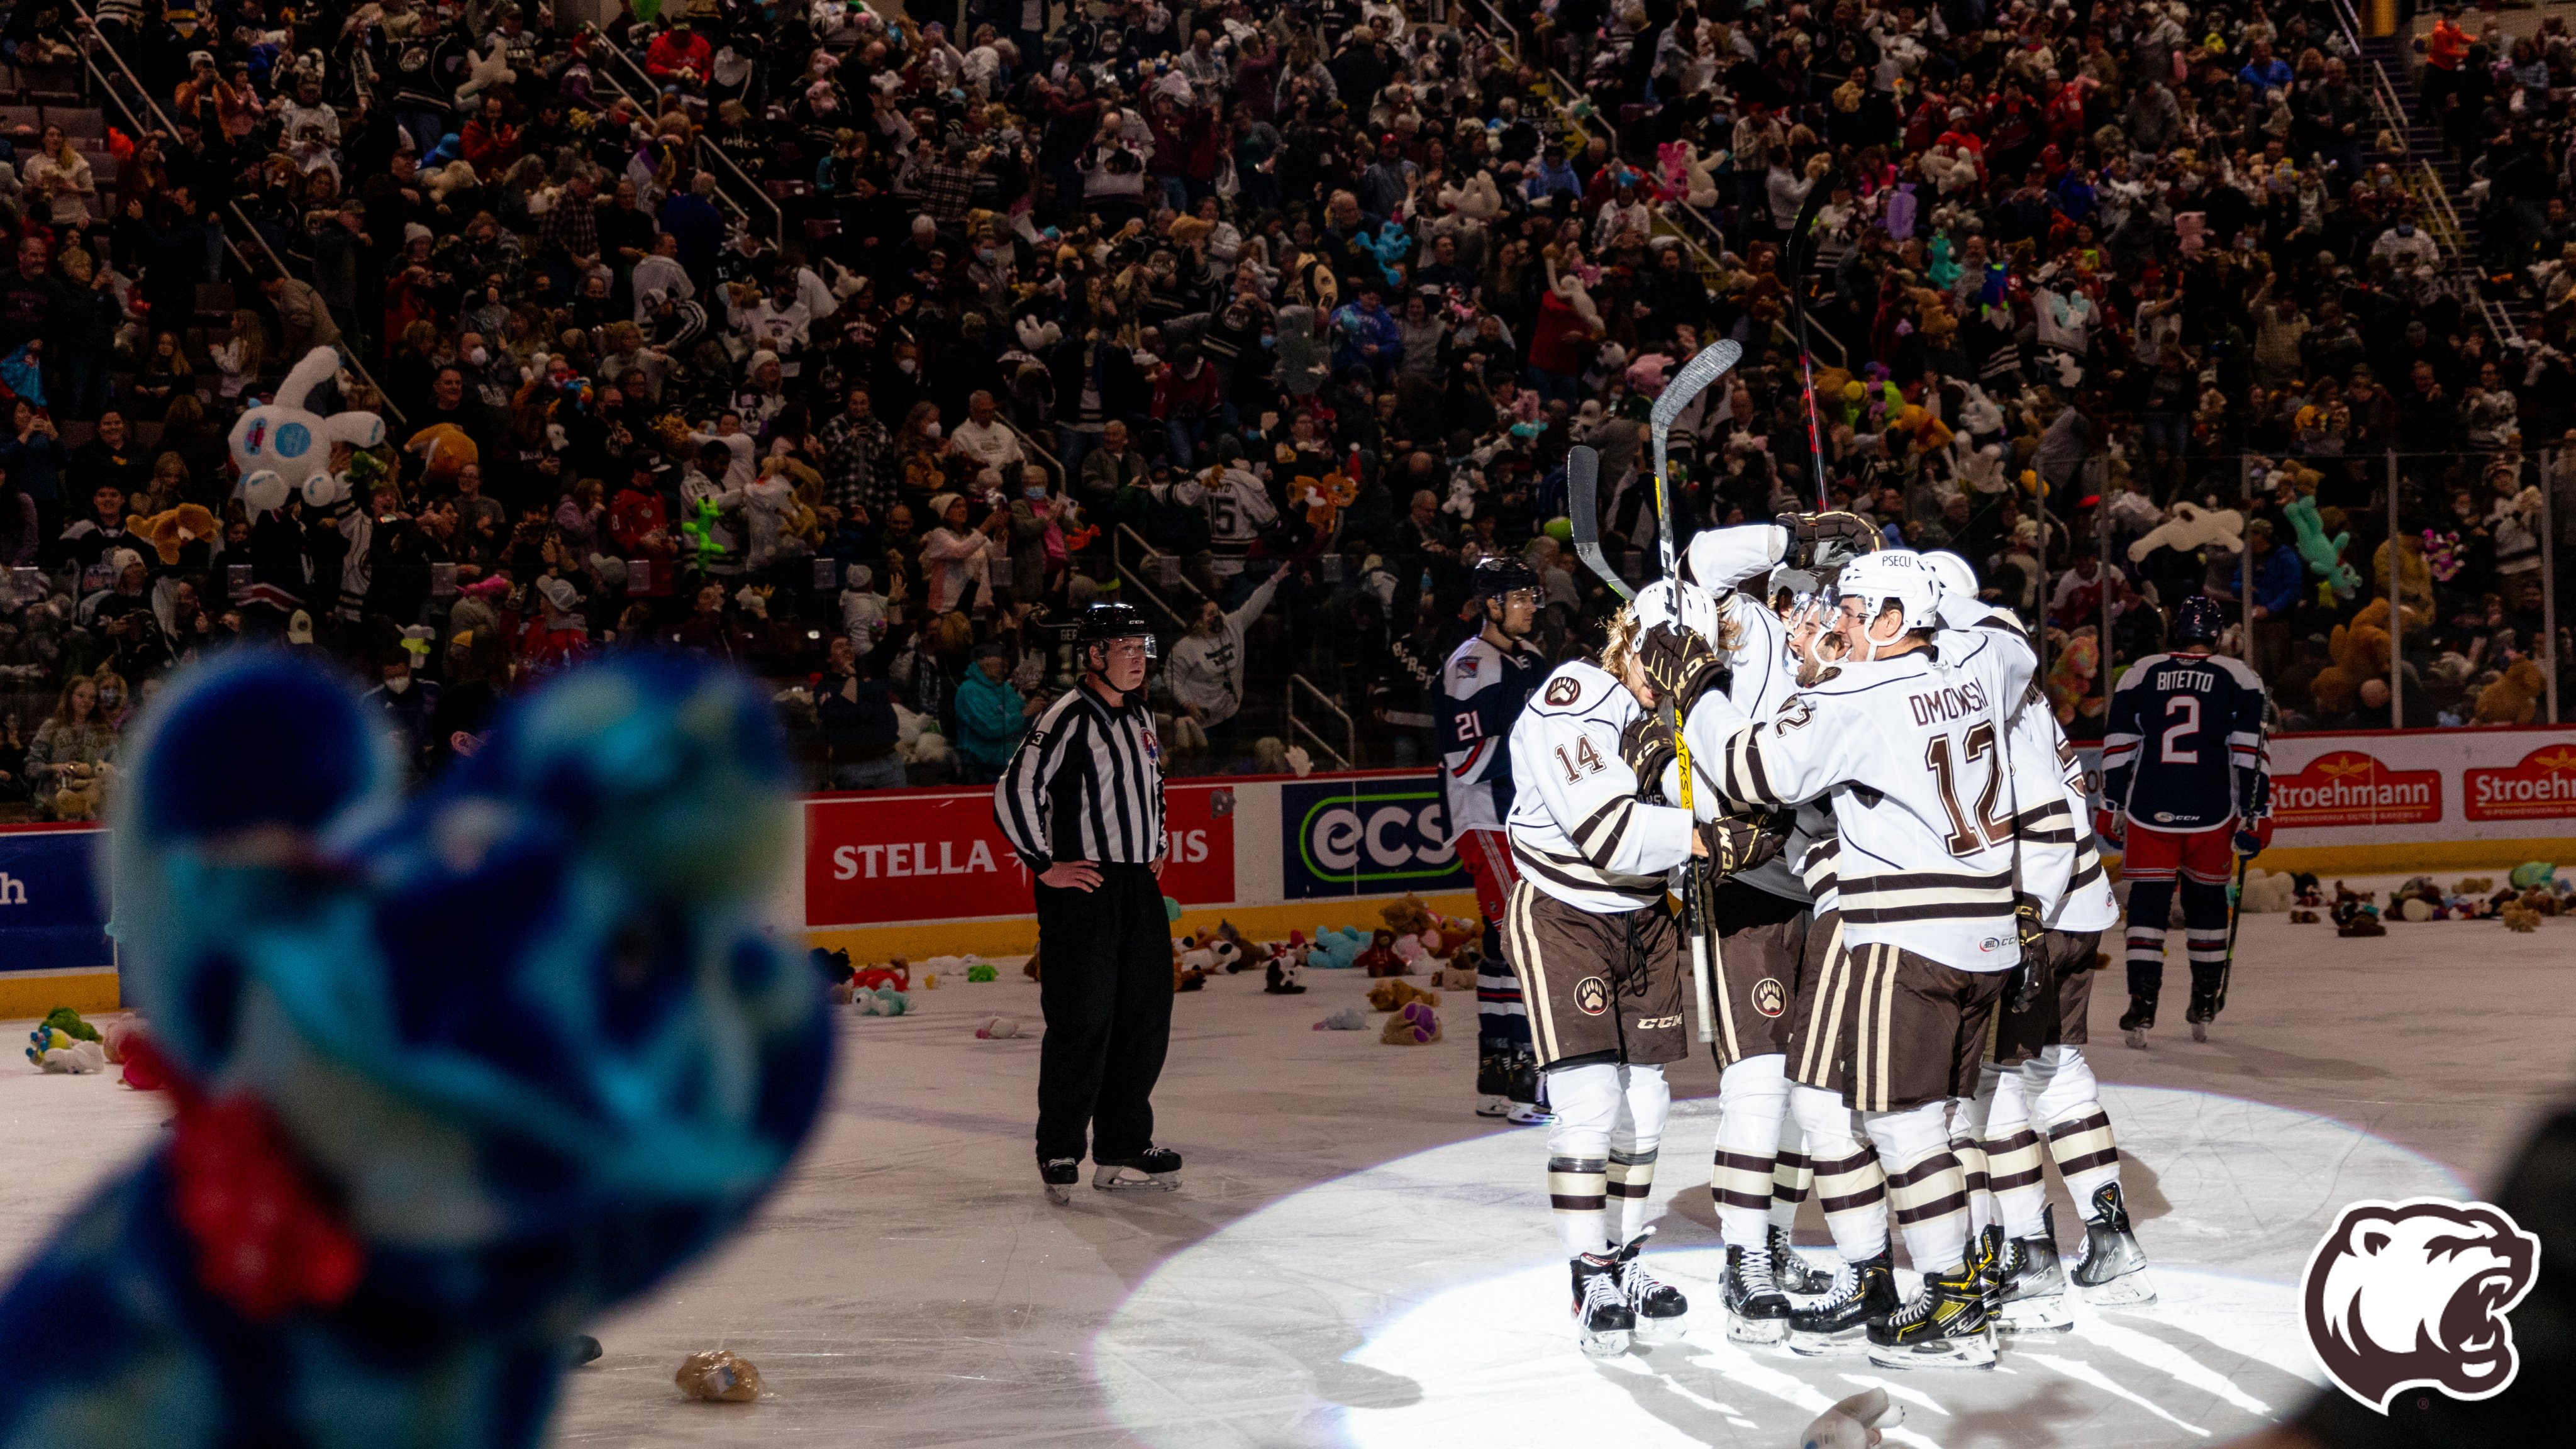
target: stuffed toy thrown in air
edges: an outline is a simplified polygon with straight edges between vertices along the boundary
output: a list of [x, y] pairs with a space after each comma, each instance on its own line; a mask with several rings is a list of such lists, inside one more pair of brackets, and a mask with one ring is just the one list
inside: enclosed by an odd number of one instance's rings
[[113, 914], [129, 998], [147, 1010], [180, 1107], [174, 1129], [157, 1150], [82, 1207], [10, 1290], [0, 1445], [520, 1445], [541, 1441], [568, 1347], [586, 1320], [669, 1273], [746, 1216], [776, 1182], [814, 1120], [829, 1067], [829, 1033], [812, 972], [788, 969], [758, 917], [788, 839], [783, 755], [763, 702], [734, 675], [697, 663], [639, 655], [566, 674], [507, 709], [481, 750], [406, 802], [370, 722], [344, 685], [286, 654], [239, 653], [180, 678], [148, 714], [112, 824]]

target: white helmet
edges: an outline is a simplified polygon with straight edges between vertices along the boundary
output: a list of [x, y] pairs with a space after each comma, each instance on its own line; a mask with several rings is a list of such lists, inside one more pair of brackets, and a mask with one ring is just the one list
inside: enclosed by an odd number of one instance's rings
[[1834, 588], [1838, 600], [1861, 599], [1864, 618], [1873, 622], [1890, 606], [1901, 608], [1905, 632], [1938, 628], [1936, 609], [1942, 586], [1939, 572], [1923, 555], [1911, 550], [1883, 550], [1854, 558], [1843, 565]]
[[1704, 586], [1668, 577], [1640, 590], [1631, 605], [1640, 637], [1662, 625], [1677, 624], [1697, 634], [1713, 648], [1720, 647], [1722, 617], [1715, 594]]
[[1955, 552], [1940, 550], [1924, 552], [1921, 557], [1934, 574], [1944, 595], [1954, 595], [1974, 601], [1982, 589], [1969, 562]]

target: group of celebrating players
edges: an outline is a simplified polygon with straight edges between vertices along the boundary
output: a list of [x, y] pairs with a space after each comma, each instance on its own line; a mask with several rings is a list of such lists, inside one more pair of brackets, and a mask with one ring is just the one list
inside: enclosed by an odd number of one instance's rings
[[[1545, 668], [1526, 640], [1539, 582], [1514, 560], [1479, 567], [1486, 628], [1452, 655], [1444, 681], [1453, 833], [1499, 941], [1480, 986], [1480, 1086], [1489, 1114], [1548, 1124], [1547, 1190], [1571, 1265], [1574, 1316], [1584, 1351], [1605, 1357], [1680, 1334], [1689, 1303], [1645, 1268], [1648, 1202], [1671, 1097], [1663, 1068], [1687, 1053], [1686, 995], [1722, 1070], [1711, 1190], [1725, 1250], [1722, 1306], [1729, 1338], [1809, 1354], [1861, 1353], [1888, 1367], [1991, 1365], [1998, 1333], [2068, 1328], [2070, 1290], [2099, 1305], [2153, 1300], [2121, 1189], [2119, 1152], [2083, 1052], [2098, 938], [2122, 917], [2095, 840], [2127, 844], [2131, 1044], [2152, 1027], [2171, 895], [2182, 884], [2197, 1033], [2225, 1004], [2229, 854], [2252, 855], [2269, 836], [2260, 683], [2216, 649], [2224, 619], [2206, 598], [2176, 609], [2174, 648], [2128, 670], [2113, 701], [2100, 810], [2089, 804], [2082, 764], [2034, 680], [2041, 661], [2016, 618], [1980, 602], [1972, 570], [1957, 555], [1885, 549], [1867, 520], [1829, 511], [1699, 533], [1678, 568], [1621, 608], [1597, 657]], [[2062, 1265], [2044, 1179], [2044, 1152], [2087, 1219], [2082, 1259]], [[1840, 1258], [1829, 1275], [1794, 1251], [1789, 1230], [1812, 1191]], [[1903, 1298], [1891, 1262], [1890, 1213], [1922, 1286]]]

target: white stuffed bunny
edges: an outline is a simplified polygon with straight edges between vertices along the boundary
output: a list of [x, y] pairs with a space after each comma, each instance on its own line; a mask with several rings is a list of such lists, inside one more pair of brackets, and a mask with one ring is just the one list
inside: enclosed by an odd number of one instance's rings
[[300, 490], [309, 504], [319, 507], [336, 501], [345, 486], [328, 471], [332, 444], [345, 442], [355, 449], [373, 448], [385, 440], [382, 417], [372, 412], [343, 412], [325, 418], [307, 406], [315, 390], [338, 375], [340, 357], [332, 347], [316, 347], [294, 366], [276, 393], [277, 403], [248, 408], [232, 428], [227, 441], [240, 478], [236, 493], [254, 518], [285, 505], [290, 492]]

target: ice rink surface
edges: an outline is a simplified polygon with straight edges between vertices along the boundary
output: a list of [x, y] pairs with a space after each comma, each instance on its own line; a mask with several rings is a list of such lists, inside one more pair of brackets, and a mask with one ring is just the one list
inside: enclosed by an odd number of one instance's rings
[[[1686, 1340], [1601, 1365], [1578, 1354], [1564, 1316], [1565, 1274], [1542, 1192], [1543, 1136], [1472, 1116], [1473, 1001], [1444, 992], [1445, 1041], [1426, 1047], [1381, 1046], [1377, 1033], [1309, 1029], [1366, 990], [1350, 973], [1311, 972], [1305, 996], [1269, 997], [1251, 972], [1179, 998], [1157, 1136], [1188, 1156], [1182, 1192], [1042, 1198], [1029, 1146], [1038, 1041], [975, 1039], [974, 1025], [997, 1013], [1037, 1026], [1037, 990], [1023, 979], [915, 993], [912, 1015], [847, 1019], [832, 1109], [780, 1198], [720, 1254], [597, 1330], [607, 1356], [571, 1377], [556, 1439], [565, 1444], [1507, 1445], [1564, 1442], [1786, 1446], [1818, 1407], [1879, 1382], [1908, 1410], [1894, 1444], [1964, 1446], [2212, 1445], [2296, 1408], [2320, 1378], [2296, 1325], [2298, 1268], [2334, 1210], [2352, 1199], [2480, 1190], [2576, 1072], [2562, 1024], [2576, 1008], [2576, 920], [2517, 936], [2492, 923], [2396, 924], [2385, 938], [2349, 941], [2276, 915], [2247, 918], [2229, 1011], [2203, 1046], [2178, 1021], [2186, 974], [2174, 949], [2164, 1027], [2145, 1053], [2122, 1047], [2113, 1021], [2126, 1001], [2118, 965], [2096, 978], [2091, 1054], [2126, 1155], [2130, 1199], [2163, 1296], [2153, 1308], [2082, 1311], [2072, 1332], [2008, 1340], [1997, 1370], [1902, 1373], [1727, 1344], [1715, 1313], [1718, 1255], [1705, 1186], [1716, 1075], [1704, 1057], [1675, 1068], [1677, 1106], [1656, 1188], [1658, 1271], [1694, 1298], [1696, 1327]], [[0, 1073], [0, 1117], [23, 1170], [0, 1176], [0, 1254], [22, 1258], [68, 1205], [156, 1137], [164, 1104], [102, 1078], [43, 1077], [14, 1058]], [[685, 1403], [669, 1377], [686, 1352], [722, 1345], [754, 1360], [772, 1392], [749, 1407]], [[2060, 1241], [2081, 1242], [2074, 1213], [2060, 1202]], [[1800, 1243], [1827, 1256], [1813, 1208]]]

